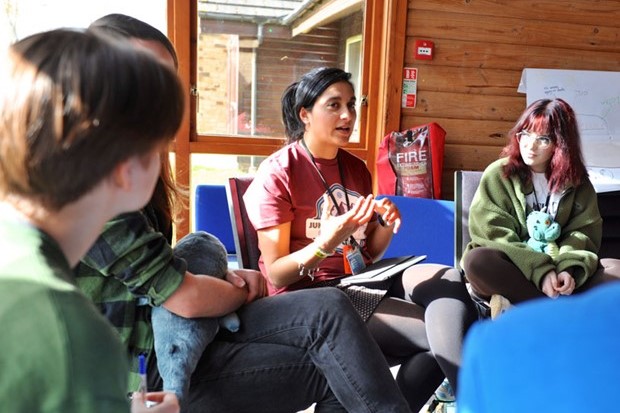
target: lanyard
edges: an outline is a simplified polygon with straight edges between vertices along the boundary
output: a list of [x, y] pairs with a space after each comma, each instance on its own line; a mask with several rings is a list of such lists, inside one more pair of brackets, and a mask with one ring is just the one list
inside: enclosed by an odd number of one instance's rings
[[[317, 165], [314, 157], [309, 150], [303, 138], [301, 140], [301, 144], [310, 158], [314, 167], [318, 174], [323, 184], [325, 189], [330, 197], [332, 201], [340, 213], [337, 201], [331, 189]], [[337, 154], [337, 163], [341, 182], [344, 191], [347, 209], [350, 209], [350, 203], [348, 195], [346, 188], [344, 184], [344, 175], [342, 169], [341, 163], [340, 163]]]
[[[549, 213], [548, 208], [550, 200], [551, 194], [551, 192], [550, 191], [547, 195], [544, 206], [542, 209], [543, 212], [545, 212]], [[536, 191], [534, 188], [534, 195], [535, 201], [534, 210], [542, 210], [539, 208], [539, 204]]]
[[[340, 209], [337, 201], [331, 189], [317, 165], [314, 157], [309, 150], [303, 138], [301, 140], [301, 144], [310, 158], [314, 167], [318, 174], [327, 192], [340, 214]], [[341, 163], [340, 163], [337, 154], [337, 162], [341, 183], [343, 187], [344, 192], [348, 211], [350, 208], [350, 203], [348, 195], [346, 188], [344, 184], [344, 176]], [[349, 238], [349, 244], [355, 246], [359, 246], [352, 234]]]

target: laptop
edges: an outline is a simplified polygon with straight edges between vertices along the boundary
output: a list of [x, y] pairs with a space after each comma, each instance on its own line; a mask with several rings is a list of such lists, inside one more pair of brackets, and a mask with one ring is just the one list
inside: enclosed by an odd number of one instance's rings
[[379, 283], [389, 279], [392, 277], [401, 273], [408, 268], [426, 259], [427, 255], [416, 256], [412, 255], [411, 255], [382, 259], [366, 267], [361, 273], [345, 277], [340, 280], [342, 285], [351, 285], [364, 284]]

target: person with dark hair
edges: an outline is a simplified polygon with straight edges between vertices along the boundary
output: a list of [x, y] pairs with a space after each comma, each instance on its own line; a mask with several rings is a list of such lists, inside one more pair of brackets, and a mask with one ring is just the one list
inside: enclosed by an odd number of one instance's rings
[[123, 38], [130, 39], [135, 42], [144, 46], [164, 59], [172, 58], [172, 62], [175, 68], [178, 69], [178, 57], [174, 46], [164, 33], [144, 22], [131, 16], [117, 13], [112, 13], [97, 19], [89, 25], [89, 29], [98, 29], [115, 34]]
[[[127, 357], [116, 333], [91, 302], [76, 286], [72, 269], [96, 239], [107, 221], [116, 215], [142, 208], [151, 196], [159, 173], [161, 148], [167, 146], [180, 126], [184, 110], [184, 91], [178, 76], [147, 53], [98, 33], [60, 29], [33, 35], [14, 43], [0, 60], [0, 192], [0, 244], [3, 252], [0, 258], [0, 362], [3, 372], [0, 378], [0, 398], [3, 412], [130, 412], [130, 405], [127, 395]], [[172, 393], [147, 394], [147, 399], [160, 404], [147, 410], [144, 394], [134, 393], [131, 412], [178, 413], [178, 401]]]
[[[220, 241], [210, 234], [204, 232], [192, 233], [179, 242], [172, 251], [175, 258], [170, 258], [174, 209], [183, 203], [185, 195], [175, 184], [172, 175], [168, 151], [165, 147], [161, 155], [161, 172], [152, 198], [142, 211], [116, 218], [106, 225], [104, 232], [84, 258], [77, 270], [78, 285], [100, 305], [104, 313], [118, 328], [125, 343], [131, 351], [133, 357], [132, 380], [134, 387], [139, 380], [139, 354], [146, 353], [149, 364], [157, 364], [158, 374], [152, 374], [153, 385], [175, 393], [183, 407], [188, 394], [192, 375], [206, 347], [213, 339], [219, 330], [219, 322], [217, 317], [186, 318], [181, 315], [180, 310], [169, 303], [170, 310], [145, 296], [139, 297], [137, 307], [133, 301], [141, 294], [129, 287], [124, 275], [130, 269], [146, 277], [153, 272], [149, 268], [157, 268], [156, 272], [174, 271], [182, 266], [181, 261], [187, 265], [186, 271], [194, 275], [205, 274], [237, 282], [240, 287], [245, 283], [233, 273], [228, 274], [227, 253]], [[179, 66], [176, 51], [168, 38], [156, 28], [133, 17], [121, 14], [109, 14], [94, 21], [88, 28], [93, 31], [101, 31], [131, 42], [151, 52], [165, 64], [176, 70]], [[106, 259], [102, 259], [104, 251], [119, 249], [114, 255], [108, 254]], [[151, 341], [156, 352], [151, 356], [148, 351]], [[138, 260], [137, 256], [150, 257], [148, 261]], [[126, 328], [132, 326], [146, 325], [143, 329]], [[259, 297], [265, 293], [253, 291], [252, 295]], [[230, 307], [238, 306], [241, 302], [237, 300]], [[161, 243], [159, 247], [154, 248], [155, 242]], [[260, 284], [255, 284], [259, 289], [264, 287]], [[159, 235], [154, 237], [153, 230]]]
[[[236, 333], [220, 330], [206, 349], [196, 342], [186, 344], [200, 350], [197, 365], [177, 366], [189, 381], [189, 391], [180, 408], [188, 412], [292, 412], [302, 410], [316, 402], [316, 411], [333, 412], [409, 412], [406, 402], [394, 382], [386, 362], [346, 297], [337, 290], [322, 294], [308, 291], [284, 297], [261, 298], [266, 294], [265, 282], [259, 272], [250, 270], [229, 270], [225, 280], [194, 273], [206, 269], [205, 258], [219, 259], [195, 252], [206, 250], [190, 240], [204, 241], [193, 233], [177, 243], [177, 247], [187, 245], [188, 256], [172, 248], [170, 234], [172, 220], [159, 219], [173, 216], [169, 202], [154, 202], [169, 199], [168, 185], [157, 185], [152, 199], [142, 211], [118, 216], [108, 222], [102, 234], [77, 269], [79, 285], [116, 327], [133, 360], [144, 353], [149, 367], [149, 388], [162, 388], [154, 328], [159, 310], [184, 318], [205, 319], [222, 316], [236, 310], [241, 327]], [[158, 29], [129, 16], [111, 15], [94, 22], [88, 30], [115, 32], [117, 37], [126, 37], [139, 48], [153, 46], [138, 40], [156, 37], [166, 44], [170, 42], [164, 37], [147, 34]], [[138, 365], [134, 362], [129, 390], [136, 389], [139, 383]], [[162, 326], [170, 338], [176, 338], [178, 320]], [[162, 51], [168, 47], [153, 50], [162, 60], [169, 63], [175, 60]], [[176, 352], [188, 354], [190, 349], [177, 347]], [[161, 182], [167, 172], [162, 170]]]
[[[620, 260], [598, 258], [602, 234], [602, 220], [598, 209], [596, 193], [588, 177], [582, 156], [580, 136], [574, 110], [563, 99], [542, 99], [534, 102], [525, 110], [508, 134], [509, 141], [502, 152], [502, 158], [494, 162], [486, 168], [470, 208], [469, 217], [470, 242], [466, 247], [462, 262], [465, 274], [472, 286], [474, 295], [484, 300], [490, 300], [493, 313], [498, 313], [511, 304], [546, 296], [553, 298], [588, 290], [595, 286], [620, 277]], [[557, 256], [532, 249], [526, 244], [529, 238], [527, 220], [532, 211], [545, 211], [559, 226], [561, 230], [556, 242], [558, 249]]]
[[413, 411], [419, 411], [445, 377], [456, 387], [462, 340], [469, 325], [475, 321], [477, 314], [460, 273], [454, 268], [437, 264], [423, 264], [415, 265], [378, 288], [342, 285], [340, 280], [351, 272], [346, 268], [361, 262], [368, 264], [380, 259], [400, 225], [401, 215], [397, 208], [388, 198], [374, 199], [370, 173], [363, 161], [345, 150], [351, 136], [356, 117], [354, 89], [349, 74], [338, 68], [323, 67], [311, 70], [287, 88], [282, 97], [282, 115], [288, 143], [263, 162], [244, 196], [250, 219], [257, 231], [261, 255], [259, 264], [269, 286], [270, 294], [279, 297], [301, 290], [325, 290], [317, 287], [336, 286], [348, 295], [383, 353], [393, 365], [401, 364], [396, 380]]

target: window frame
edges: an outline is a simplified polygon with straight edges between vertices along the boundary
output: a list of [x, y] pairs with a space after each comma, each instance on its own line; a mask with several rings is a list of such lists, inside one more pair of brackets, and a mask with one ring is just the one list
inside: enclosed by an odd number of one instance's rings
[[[363, 34], [352, 36], [346, 39], [345, 46], [345, 59], [344, 70], [351, 73], [351, 79], [355, 87], [355, 96], [359, 99], [356, 103], [356, 108], [361, 115], [362, 99], [362, 86], [360, 83], [360, 79], [362, 79], [362, 63], [361, 59], [363, 55], [361, 48], [363, 45]], [[360, 44], [360, 56], [359, 67], [355, 67], [353, 71], [351, 67], [352, 65], [351, 49], [354, 44]], [[355, 129], [351, 137], [351, 142], [360, 142], [361, 131], [360, 126], [363, 123], [360, 115], [356, 120]]]
[[[398, 130], [400, 125], [400, 96], [402, 85], [402, 71], [404, 60], [407, 0], [384, 1], [380, 0], [365, 0], [363, 37], [361, 97], [362, 103], [360, 113], [360, 138], [358, 143], [351, 143], [348, 150], [366, 161], [374, 177], [377, 148], [386, 131]], [[196, 0], [167, 0], [168, 35], [176, 47], [179, 59], [179, 75], [185, 87], [187, 107], [183, 122], [172, 146], [175, 156], [174, 170], [176, 181], [183, 187], [190, 188], [191, 153], [203, 153], [268, 156], [282, 146], [284, 139], [264, 137], [244, 137], [225, 135], [198, 134], [196, 130], [196, 96], [192, 92], [192, 85], [196, 84], [197, 67], [196, 63], [197, 43], [198, 6]], [[190, 232], [191, 210], [182, 211], [176, 230], [177, 239]]]

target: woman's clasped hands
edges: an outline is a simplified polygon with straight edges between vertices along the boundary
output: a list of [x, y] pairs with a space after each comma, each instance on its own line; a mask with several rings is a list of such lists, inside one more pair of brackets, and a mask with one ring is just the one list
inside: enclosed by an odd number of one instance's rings
[[542, 286], [542, 291], [549, 297], [556, 298], [560, 295], [571, 295], [575, 288], [575, 281], [568, 271], [564, 271], [557, 273], [553, 271], [548, 272], [543, 279]]

